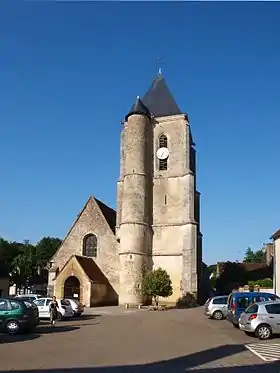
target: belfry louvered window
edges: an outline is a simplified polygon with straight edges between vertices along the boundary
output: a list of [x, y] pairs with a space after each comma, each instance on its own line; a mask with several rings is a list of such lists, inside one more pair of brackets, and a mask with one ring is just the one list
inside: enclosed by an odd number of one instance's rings
[[[158, 148], [166, 148], [168, 147], [168, 143], [167, 136], [163, 134], [162, 133], [159, 137], [159, 141]], [[164, 159], [159, 159], [159, 170], [162, 171], [167, 170], [168, 164], [168, 158]]]

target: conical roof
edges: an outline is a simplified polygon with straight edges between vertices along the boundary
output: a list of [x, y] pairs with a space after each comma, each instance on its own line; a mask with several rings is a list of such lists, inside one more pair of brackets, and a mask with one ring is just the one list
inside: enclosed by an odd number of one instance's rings
[[125, 120], [127, 121], [128, 117], [134, 114], [138, 114], [145, 115], [149, 117], [151, 116], [149, 111], [147, 107], [144, 105], [139, 96], [138, 96], [135, 103], [132, 107], [128, 114], [126, 115]]
[[168, 88], [163, 76], [160, 71], [154, 79], [150, 88], [143, 98], [142, 102], [153, 116], [157, 117], [161, 117], [173, 115], [182, 114], [182, 113]]

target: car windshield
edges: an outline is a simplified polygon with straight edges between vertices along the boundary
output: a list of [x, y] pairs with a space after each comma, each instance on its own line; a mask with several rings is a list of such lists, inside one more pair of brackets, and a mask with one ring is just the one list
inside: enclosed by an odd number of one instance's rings
[[275, 295], [272, 295], [268, 297], [268, 300], [275, 301], [279, 301], [280, 299], [279, 297]]
[[250, 305], [245, 311], [246, 315], [247, 314], [257, 313], [258, 311], [258, 305], [256, 304], [252, 304], [254, 305]]
[[32, 303], [27, 300], [23, 300], [23, 301], [27, 308], [32, 308]]
[[61, 305], [68, 306], [70, 306], [70, 302], [66, 299], [61, 299]]
[[32, 302], [36, 299], [32, 297], [27, 297], [29, 296], [25, 297], [20, 297], [19, 299], [23, 301]]

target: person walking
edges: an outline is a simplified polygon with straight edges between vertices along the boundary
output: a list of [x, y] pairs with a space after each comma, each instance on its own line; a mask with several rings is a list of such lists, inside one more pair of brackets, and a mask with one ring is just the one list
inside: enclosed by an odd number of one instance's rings
[[55, 323], [58, 317], [58, 304], [54, 295], [52, 299], [52, 300], [49, 306], [50, 316], [50, 321], [52, 326], [55, 326]]

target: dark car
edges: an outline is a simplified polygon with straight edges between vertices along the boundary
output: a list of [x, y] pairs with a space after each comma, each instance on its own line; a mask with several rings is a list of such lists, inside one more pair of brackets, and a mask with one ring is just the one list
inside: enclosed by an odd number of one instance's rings
[[36, 327], [38, 322], [38, 311], [37, 307], [30, 302], [15, 298], [7, 297], [2, 297], [0, 300], [0, 332], [6, 332], [14, 335], [23, 332], [33, 331]]
[[21, 300], [24, 301], [27, 306], [28, 307], [32, 307], [36, 313], [37, 317], [37, 323], [39, 323], [39, 311], [37, 306], [34, 302], [34, 297], [26, 295], [27, 296], [16, 297], [17, 300]]

